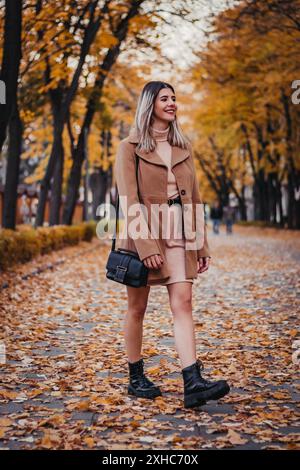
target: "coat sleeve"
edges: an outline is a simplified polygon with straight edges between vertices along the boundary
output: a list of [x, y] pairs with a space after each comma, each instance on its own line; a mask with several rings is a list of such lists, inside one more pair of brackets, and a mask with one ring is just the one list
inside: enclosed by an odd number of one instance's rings
[[[148, 222], [140, 204], [137, 187], [136, 174], [136, 159], [135, 154], [132, 150], [132, 145], [125, 141], [121, 141], [117, 151], [114, 169], [115, 171], [115, 179], [120, 199], [120, 203], [124, 216], [127, 214], [127, 224], [128, 236], [133, 240], [140, 259], [142, 260], [149, 256], [160, 253], [160, 252], [156, 238], [151, 238]], [[141, 220], [142, 226], [142, 237], [135, 234], [132, 228], [135, 225], [131, 223], [134, 218]], [[134, 215], [130, 215], [130, 207], [134, 204], [135, 206]], [[124, 207], [125, 201], [127, 206]]]
[[[194, 181], [192, 191], [192, 198], [193, 202], [203, 204], [202, 198], [200, 194], [195, 165], [192, 146], [190, 143], [190, 152], [194, 170], [194, 176], [195, 174]], [[199, 250], [197, 250], [197, 260], [201, 257], [210, 257], [211, 259], [209, 244], [208, 246], [207, 233], [207, 224], [205, 220], [204, 222], [204, 242], [203, 247]]]

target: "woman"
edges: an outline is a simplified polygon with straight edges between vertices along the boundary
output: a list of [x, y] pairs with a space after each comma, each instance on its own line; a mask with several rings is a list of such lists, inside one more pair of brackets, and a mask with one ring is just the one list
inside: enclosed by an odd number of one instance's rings
[[[166, 285], [173, 317], [175, 342], [180, 361], [184, 385], [184, 407], [202, 406], [207, 400], [220, 398], [229, 392], [229, 386], [225, 380], [210, 382], [201, 377], [202, 362], [196, 358], [195, 336], [192, 312], [192, 293], [193, 279], [208, 269], [210, 256], [207, 240], [203, 206], [198, 187], [191, 145], [182, 133], [176, 117], [177, 105], [174, 89], [170, 84], [159, 81], [151, 81], [145, 85], [139, 98], [133, 127], [128, 136], [120, 142], [115, 163], [115, 177], [120, 199], [120, 204], [125, 217], [124, 231], [121, 236], [119, 247], [135, 251], [149, 270], [147, 286], [138, 288], [127, 286], [128, 310], [125, 320], [125, 338], [128, 360], [130, 382], [128, 386], [128, 393], [139, 397], [152, 398], [162, 394], [158, 387], [144, 375], [144, 362], [141, 356], [143, 325], [150, 287], [156, 285]], [[137, 235], [137, 223], [131, 210], [138, 205], [143, 236]], [[138, 186], [136, 178], [136, 160], [139, 156], [138, 177]], [[154, 206], [163, 208], [159, 214], [153, 210]]]

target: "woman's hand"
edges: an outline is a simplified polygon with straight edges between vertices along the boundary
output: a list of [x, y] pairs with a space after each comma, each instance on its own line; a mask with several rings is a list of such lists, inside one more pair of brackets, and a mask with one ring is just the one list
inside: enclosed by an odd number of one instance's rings
[[197, 273], [201, 273], [206, 271], [207, 270], [208, 270], [210, 259], [210, 257], [201, 257], [197, 262]]
[[163, 263], [163, 260], [160, 254], [155, 254], [157, 255], [152, 255], [144, 259], [143, 262], [146, 267], [150, 269], [159, 269]]

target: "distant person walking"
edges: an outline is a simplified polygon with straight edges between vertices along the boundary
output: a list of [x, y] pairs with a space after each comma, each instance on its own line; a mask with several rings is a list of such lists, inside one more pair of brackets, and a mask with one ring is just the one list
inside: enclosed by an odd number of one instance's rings
[[20, 209], [20, 213], [22, 218], [22, 222], [25, 224], [29, 224], [30, 222], [30, 209], [27, 203], [27, 198], [26, 194], [23, 194], [21, 198], [22, 199]]
[[223, 211], [222, 213], [222, 208], [220, 204], [216, 201], [215, 201], [212, 208], [211, 209], [210, 215], [213, 225], [213, 231], [215, 234], [219, 234], [219, 227], [221, 222]]
[[223, 208], [223, 220], [226, 226], [226, 232], [227, 234], [231, 234], [234, 221], [235, 213], [235, 209], [229, 204]]

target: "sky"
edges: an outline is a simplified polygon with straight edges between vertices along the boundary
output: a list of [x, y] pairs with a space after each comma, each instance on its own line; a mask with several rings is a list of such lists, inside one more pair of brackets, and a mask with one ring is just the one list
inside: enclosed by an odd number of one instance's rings
[[[187, 21], [188, 18], [180, 17], [167, 12], [160, 13], [170, 24], [160, 22], [158, 29], [159, 34], [159, 38], [151, 37], [147, 38], [151, 44], [160, 44], [162, 52], [161, 56], [162, 64], [158, 64], [156, 52], [151, 52], [148, 47], [145, 53], [139, 48], [135, 50], [133, 60], [130, 52], [131, 59], [135, 65], [147, 64], [151, 66], [153, 78], [168, 81], [174, 80], [174, 68], [177, 72], [178, 68], [183, 71], [189, 69], [197, 59], [193, 51], [198, 51], [207, 43], [207, 37], [205, 33], [211, 29], [210, 22], [212, 15], [224, 10], [240, 0], [190, 0], [190, 5], [193, 5], [192, 16], [193, 20], [197, 20], [194, 24]], [[170, 0], [163, 9], [168, 10], [169, 5], [177, 14], [176, 4], [178, 0]], [[149, 0], [149, 5], [144, 8], [147, 12], [147, 7], [153, 9], [153, 1]], [[122, 60], [126, 61], [126, 51], [123, 55]]]
[[164, 25], [166, 33], [162, 41], [163, 45], [164, 54], [178, 64], [179, 67], [184, 68], [188, 68], [195, 59], [196, 61], [196, 57], [193, 53], [193, 49], [199, 49], [199, 47], [204, 46], [207, 40], [204, 33], [210, 29], [210, 17], [211, 15], [223, 10], [229, 5], [233, 3], [226, 0], [196, 0], [193, 19], [197, 19], [197, 23], [193, 24], [189, 23], [183, 19], [170, 15], [170, 21], [175, 24], [172, 26]]
[[[193, 0], [194, 7], [192, 15], [194, 20], [198, 21], [194, 24], [190, 23], [184, 18], [180, 18], [177, 16], [166, 14], [166, 17], [173, 25], [163, 25], [161, 29], [163, 33], [161, 39], [163, 54], [166, 58], [171, 60], [177, 66], [184, 70], [189, 68], [197, 59], [193, 51], [205, 46], [207, 39], [205, 33], [211, 29], [210, 23], [212, 15], [224, 10], [229, 7], [238, 2], [238, 0]], [[166, 67], [166, 72], [162, 71], [160, 72], [167, 75], [165, 79], [172, 73], [172, 65]], [[158, 67], [157, 72], [160, 70]]]

